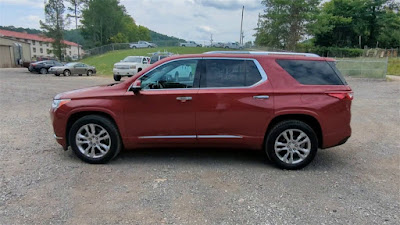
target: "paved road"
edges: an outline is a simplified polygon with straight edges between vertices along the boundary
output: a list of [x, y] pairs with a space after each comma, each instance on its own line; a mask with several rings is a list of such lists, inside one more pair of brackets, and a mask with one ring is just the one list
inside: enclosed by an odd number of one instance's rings
[[256, 151], [232, 150], [155, 149], [151, 150], [123, 151], [119, 157], [107, 165], [91, 165], [83, 163], [69, 151], [65, 152], [53, 139], [48, 113], [52, 98], [57, 92], [111, 82], [111, 78], [87, 77], [55, 77], [51, 75], [30, 74], [24, 69], [0, 69], [0, 166], [0, 224], [35, 224], [39, 223], [76, 224], [290, 224], [398, 224], [400, 207], [400, 140], [399, 136], [400, 100], [400, 82], [391, 82], [355, 79], [348, 80], [355, 92], [352, 126], [354, 135], [345, 145], [320, 151], [312, 164], [301, 171], [286, 171], [277, 169], [264, 160], [262, 153]]

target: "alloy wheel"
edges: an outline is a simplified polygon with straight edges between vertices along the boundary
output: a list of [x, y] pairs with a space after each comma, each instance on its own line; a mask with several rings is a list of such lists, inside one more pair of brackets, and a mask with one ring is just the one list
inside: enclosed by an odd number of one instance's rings
[[97, 124], [90, 123], [82, 126], [77, 132], [75, 137], [77, 146], [80, 152], [86, 156], [93, 159], [100, 158], [106, 155], [109, 150], [110, 150], [111, 146], [111, 138], [107, 130], [103, 127]]
[[296, 164], [300, 163], [305, 160], [311, 151], [311, 141], [307, 134], [301, 130], [297, 129], [287, 129], [282, 132], [275, 140], [274, 148], [276, 156], [283, 162], [289, 164]]

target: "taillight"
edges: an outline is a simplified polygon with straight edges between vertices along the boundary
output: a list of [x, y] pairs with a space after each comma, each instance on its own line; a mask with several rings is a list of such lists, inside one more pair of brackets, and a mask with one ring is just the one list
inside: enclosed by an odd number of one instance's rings
[[353, 98], [353, 92], [347, 92], [343, 93], [337, 92], [339, 93], [327, 93], [329, 96], [337, 98], [342, 100], [343, 99], [347, 99], [352, 100]]

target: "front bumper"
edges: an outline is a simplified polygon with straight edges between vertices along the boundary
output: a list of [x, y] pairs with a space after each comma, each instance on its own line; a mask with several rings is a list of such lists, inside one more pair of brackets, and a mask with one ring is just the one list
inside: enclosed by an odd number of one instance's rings
[[66, 129], [67, 120], [66, 113], [61, 110], [57, 110], [55, 111], [52, 109], [50, 109], [49, 114], [50, 112], [50, 117], [53, 128], [54, 133], [53, 135], [57, 142], [58, 143], [62, 146], [64, 150], [68, 150], [68, 146], [66, 138], [66, 132], [65, 127]]
[[124, 76], [131, 76], [136, 74], [137, 72], [137, 70], [135, 69], [118, 69], [114, 68], [113, 70], [113, 74], [115, 75]]
[[53, 70], [49, 69], [48, 72], [50, 74], [62, 74], [63, 72], [64, 71]]

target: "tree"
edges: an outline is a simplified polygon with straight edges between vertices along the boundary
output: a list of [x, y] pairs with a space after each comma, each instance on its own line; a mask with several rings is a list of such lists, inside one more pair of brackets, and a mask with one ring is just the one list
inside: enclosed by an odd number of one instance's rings
[[320, 0], [263, 0], [262, 3], [265, 7], [264, 14], [260, 16], [259, 22], [256, 35], [256, 44], [272, 47], [283, 48], [290, 50], [294, 50], [297, 44], [306, 33], [308, 26], [314, 22]]
[[137, 26], [132, 17], [128, 15], [124, 6], [120, 4], [118, 0], [98, 0], [94, 1], [89, 1], [87, 9], [82, 10], [82, 34], [88, 42], [88, 46], [99, 46], [122, 41], [124, 42], [128, 41], [131, 42], [141, 40], [150, 40], [150, 33], [148, 29], [142, 26]]
[[312, 28], [312, 33], [315, 37], [315, 44], [321, 46], [354, 47], [362, 47], [366, 45], [370, 47], [376, 47], [377, 45], [383, 47], [396, 47], [396, 42], [400, 43], [399, 33], [398, 35], [400, 25], [399, 21], [398, 4], [392, 0], [332, 0], [323, 5], [321, 12], [318, 16], [317, 21]]
[[65, 7], [62, 0], [50, 0], [45, 6], [45, 22], [40, 21], [41, 28], [44, 29], [46, 36], [53, 39], [53, 49], [54, 55], [58, 57], [61, 61], [63, 58], [63, 50], [65, 46], [63, 42], [64, 24], [65, 19], [64, 16]]
[[[78, 30], [78, 18], [81, 18], [81, 12], [84, 6], [87, 5], [88, 1], [89, 0], [67, 0], [72, 6], [73, 7], [68, 7], [68, 11], [72, 13], [67, 15], [68, 18], [74, 18], [75, 20], [75, 29]], [[78, 46], [78, 60], [80, 56], [80, 49]], [[79, 44], [80, 44], [80, 42], [76, 42]]]

